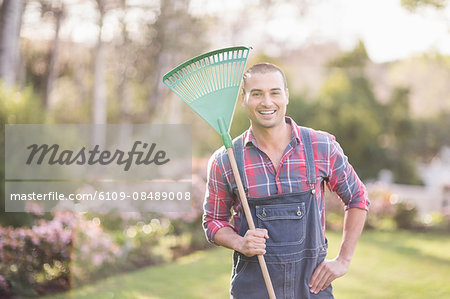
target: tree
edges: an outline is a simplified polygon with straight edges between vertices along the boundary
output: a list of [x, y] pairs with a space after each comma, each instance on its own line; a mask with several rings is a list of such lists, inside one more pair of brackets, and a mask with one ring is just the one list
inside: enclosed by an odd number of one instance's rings
[[45, 87], [43, 98], [43, 107], [47, 108], [49, 101], [50, 95], [52, 91], [55, 79], [56, 79], [56, 64], [58, 56], [60, 39], [60, 30], [62, 21], [65, 15], [65, 6], [62, 0], [56, 1], [51, 1], [45, 0], [41, 2], [42, 8], [41, 14], [51, 14], [54, 20], [55, 26], [54, 36], [48, 57], [48, 62], [46, 78]]
[[318, 127], [334, 134], [343, 147], [351, 162], [362, 178], [375, 178], [380, 170], [386, 165], [386, 154], [379, 142], [379, 137], [383, 132], [383, 119], [382, 106], [376, 99], [371, 83], [366, 74], [366, 66], [370, 61], [363, 43], [359, 42], [353, 50], [340, 55], [329, 63], [330, 74], [323, 87], [316, 107], [317, 115], [315, 122]]
[[440, 9], [444, 8], [448, 3], [448, 0], [402, 0], [401, 3], [402, 6], [411, 11], [415, 11], [417, 8], [421, 7], [430, 6], [435, 8]]
[[0, 79], [2, 79], [7, 86], [11, 86], [15, 84], [17, 75], [19, 58], [19, 45], [21, 21], [24, 7], [24, 3], [23, 0], [3, 0], [0, 12]]
[[[395, 182], [406, 184], [421, 184], [416, 168], [418, 155], [415, 151], [417, 147], [417, 135], [416, 130], [418, 126], [410, 116], [409, 105], [409, 90], [401, 87], [394, 88], [389, 101], [385, 105], [378, 101], [373, 90], [372, 83], [367, 75], [367, 68], [370, 64], [364, 45], [361, 41], [353, 50], [341, 54], [328, 63], [329, 74], [316, 101], [309, 101], [303, 98], [293, 97], [288, 107], [290, 114], [301, 120], [305, 125], [324, 130], [334, 134], [361, 178], [366, 179], [376, 179], [380, 170], [389, 168], [393, 173]], [[422, 145], [423, 140], [419, 139]]]
[[150, 53], [147, 56], [150, 62], [151, 71], [148, 77], [150, 89], [148, 99], [149, 115], [153, 117], [161, 106], [162, 101], [168, 96], [169, 90], [160, 82], [164, 74], [183, 60], [199, 54], [204, 51], [205, 44], [202, 37], [202, 33], [203, 29], [201, 20], [187, 13], [190, 0], [160, 0], [160, 13], [155, 22], [149, 25], [149, 29], [148, 48]]
[[106, 99], [105, 64], [106, 56], [104, 43], [102, 39], [102, 32], [104, 23], [104, 19], [109, 7], [108, 3], [103, 0], [94, 0], [97, 6], [98, 14], [98, 32], [97, 43], [94, 52], [94, 66], [93, 71], [94, 75], [93, 88], [92, 115], [92, 122], [95, 124], [105, 124], [107, 119], [106, 105], [107, 105]]
[[393, 174], [395, 182], [403, 184], [423, 184], [418, 175], [416, 168], [417, 154], [414, 150], [412, 145], [416, 139], [415, 132], [415, 125], [410, 115], [409, 102], [409, 89], [397, 87], [392, 92], [390, 101], [385, 106], [384, 138], [387, 142], [385, 143], [388, 153], [388, 157], [390, 168]]
[[130, 100], [129, 85], [130, 75], [135, 67], [135, 62], [136, 52], [135, 47], [132, 46], [132, 41], [128, 33], [126, 17], [128, 8], [126, 0], [120, 0], [120, 23], [121, 37], [117, 43], [118, 55], [120, 58], [116, 65], [117, 87], [117, 92], [119, 103], [119, 120], [124, 123], [129, 122], [131, 117], [127, 104]]

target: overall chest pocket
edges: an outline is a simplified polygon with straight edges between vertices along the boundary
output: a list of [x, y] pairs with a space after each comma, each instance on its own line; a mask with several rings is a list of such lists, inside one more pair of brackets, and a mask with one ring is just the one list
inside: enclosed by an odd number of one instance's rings
[[305, 203], [297, 203], [293, 204], [283, 204], [271, 206], [256, 206], [257, 228], [264, 228], [268, 230], [269, 238], [267, 241], [267, 246], [282, 246], [299, 244], [304, 241], [306, 232], [305, 213]]

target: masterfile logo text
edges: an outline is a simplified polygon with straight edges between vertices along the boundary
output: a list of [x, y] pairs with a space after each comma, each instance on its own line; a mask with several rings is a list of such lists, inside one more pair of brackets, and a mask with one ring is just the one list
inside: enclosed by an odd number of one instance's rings
[[191, 125], [130, 125], [68, 125], [64, 124], [50, 125], [6, 125], [5, 134], [5, 184], [6, 194], [5, 211], [10, 212], [26, 211], [26, 205], [32, 202], [43, 204], [43, 211], [51, 211], [65, 201], [65, 209], [69, 205], [69, 210], [86, 211], [95, 211], [113, 208], [123, 211], [179, 211], [187, 208], [179, 203], [190, 201], [192, 184], [192, 158]]

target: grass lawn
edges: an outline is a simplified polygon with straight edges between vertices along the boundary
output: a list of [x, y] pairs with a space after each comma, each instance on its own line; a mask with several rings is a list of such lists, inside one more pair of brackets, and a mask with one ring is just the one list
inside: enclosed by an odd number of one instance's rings
[[[450, 298], [450, 235], [430, 233], [404, 232], [384, 232], [366, 231], [361, 238], [348, 273], [333, 283], [335, 297], [346, 299], [394, 298], [398, 299], [431, 298]], [[177, 298], [229, 298], [228, 290], [231, 267], [231, 251], [223, 248], [218, 248], [200, 252], [179, 259], [176, 263], [146, 268], [141, 270], [109, 278], [64, 294], [47, 298]], [[337, 253], [340, 242], [340, 233], [328, 232], [327, 237], [330, 243], [329, 258], [333, 258]]]

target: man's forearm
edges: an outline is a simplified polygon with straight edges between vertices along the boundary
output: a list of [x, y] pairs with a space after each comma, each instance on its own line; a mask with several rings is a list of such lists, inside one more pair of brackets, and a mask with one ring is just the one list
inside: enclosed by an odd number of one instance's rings
[[240, 244], [242, 237], [238, 234], [230, 227], [223, 227], [218, 230], [214, 236], [214, 243], [221, 246], [234, 250], [238, 251]]
[[343, 233], [342, 240], [339, 253], [337, 259], [349, 264], [351, 260], [356, 247], [357, 242], [362, 232], [364, 225], [367, 213], [367, 211], [362, 209], [356, 208], [350, 208], [345, 213], [344, 220]]

